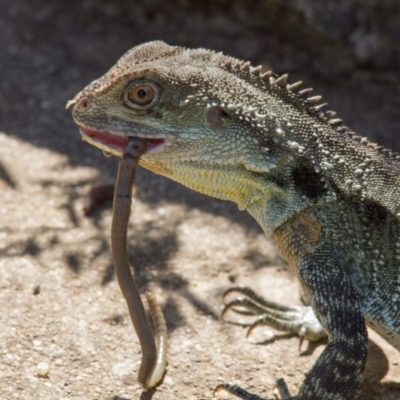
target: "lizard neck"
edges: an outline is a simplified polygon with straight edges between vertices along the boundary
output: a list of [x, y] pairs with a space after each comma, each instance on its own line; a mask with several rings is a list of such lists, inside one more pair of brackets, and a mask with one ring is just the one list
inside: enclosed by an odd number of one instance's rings
[[270, 183], [264, 188], [263, 195], [258, 197], [254, 202], [249, 203], [246, 209], [257, 221], [267, 235], [272, 235], [277, 228], [278, 228], [288, 220], [295, 214], [305, 209], [311, 204], [310, 200], [299, 195], [293, 191], [288, 191], [281, 188], [274, 183]]
[[296, 213], [306, 208], [311, 204], [312, 200], [298, 189], [298, 182], [286, 178], [293, 175], [293, 166], [285, 161], [280, 161], [275, 173], [265, 173], [252, 171], [242, 166], [219, 164], [210, 165], [206, 163], [202, 164], [196, 163], [195, 167], [192, 163], [180, 162], [176, 164], [169, 164], [167, 168], [161, 168], [159, 163], [155, 165], [146, 161], [144, 156], [141, 163], [144, 167], [166, 176], [196, 191], [216, 198], [235, 202], [240, 210], [246, 210], [255, 218], [267, 235], [272, 235], [274, 231]]

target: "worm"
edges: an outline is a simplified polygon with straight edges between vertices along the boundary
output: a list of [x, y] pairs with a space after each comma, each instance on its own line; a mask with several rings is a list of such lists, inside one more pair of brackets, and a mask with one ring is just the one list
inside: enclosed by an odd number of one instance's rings
[[130, 138], [124, 150], [122, 159], [119, 163], [118, 172], [114, 196], [111, 235], [112, 256], [118, 282], [124, 297], [127, 303], [131, 319], [140, 342], [142, 353], [142, 360], [138, 375], [138, 379], [144, 389], [149, 389], [157, 385], [162, 378], [165, 371], [167, 359], [167, 333], [166, 324], [162, 312], [153, 295], [149, 293], [146, 294], [150, 312], [155, 328], [155, 338], [150, 328], [139, 292], [132, 275], [128, 256], [127, 233], [128, 225], [131, 209], [131, 203], [132, 189], [136, 170], [141, 156], [146, 151], [146, 140], [138, 138]]

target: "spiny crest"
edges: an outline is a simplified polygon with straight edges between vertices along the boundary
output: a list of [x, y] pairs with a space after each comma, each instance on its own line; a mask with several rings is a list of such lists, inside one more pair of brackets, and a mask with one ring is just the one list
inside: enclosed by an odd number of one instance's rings
[[303, 81], [298, 81], [296, 82], [288, 85], [287, 88], [289, 91], [296, 92], [303, 83]]
[[292, 94], [297, 94], [297, 99], [303, 101], [308, 107], [309, 111], [318, 117], [329, 123], [330, 126], [337, 128], [342, 125], [342, 120], [337, 118], [333, 119], [336, 114], [336, 112], [327, 109], [327, 103], [318, 104], [323, 97], [319, 95], [308, 97], [313, 90], [312, 88], [308, 88], [299, 90], [302, 84], [302, 80], [288, 85], [288, 74], [284, 74], [280, 76], [274, 75], [271, 70], [262, 74], [262, 66], [252, 67], [250, 62], [244, 62], [227, 56], [220, 67], [238, 76], [247, 80], [253, 84], [259, 84], [267, 90], [274, 87]]
[[260, 65], [256, 67], [251, 67], [250, 62], [245, 62], [229, 57], [225, 57], [228, 58], [221, 66], [221, 67], [229, 72], [240, 74], [240, 72], [244, 72], [244, 73], [260, 79], [265, 82], [269, 83], [269, 80], [272, 75], [272, 71], [268, 71], [261, 74], [262, 70], [262, 66]]
[[[291, 84], [288, 83], [288, 74], [284, 74], [280, 76], [275, 75], [272, 71], [262, 72], [262, 66], [252, 67], [250, 62], [246, 62], [230, 57], [225, 56], [224, 61], [220, 67], [248, 81], [254, 85], [259, 85], [267, 90], [274, 88], [285, 91], [289, 94], [294, 94], [307, 108], [311, 114], [327, 123], [337, 132], [343, 137], [346, 137], [367, 147], [375, 152], [393, 160], [400, 160], [400, 155], [389, 150], [383, 147], [379, 146], [356, 134], [343, 124], [342, 118], [334, 118], [337, 112], [327, 109], [327, 103], [319, 104], [322, 98], [320, 95], [310, 96], [313, 88], [300, 89], [303, 82], [299, 81]], [[256, 116], [260, 121], [265, 115], [258, 114]], [[247, 111], [251, 110], [251, 106]]]
[[288, 74], [284, 74], [274, 80], [274, 84], [280, 86], [282, 88], [287, 88], [287, 86]]

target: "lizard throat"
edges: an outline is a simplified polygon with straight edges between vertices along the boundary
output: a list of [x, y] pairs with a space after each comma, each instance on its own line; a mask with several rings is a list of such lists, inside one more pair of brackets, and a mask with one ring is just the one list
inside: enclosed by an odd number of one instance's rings
[[[102, 132], [82, 127], [80, 127], [80, 132], [82, 135], [83, 140], [84, 140], [106, 152], [119, 156], [121, 155], [123, 150], [126, 146], [130, 136], [122, 136], [114, 134], [107, 132]], [[145, 153], [149, 153], [154, 151], [164, 146], [166, 140], [162, 138], [148, 138], [144, 137], [147, 143], [147, 148]]]

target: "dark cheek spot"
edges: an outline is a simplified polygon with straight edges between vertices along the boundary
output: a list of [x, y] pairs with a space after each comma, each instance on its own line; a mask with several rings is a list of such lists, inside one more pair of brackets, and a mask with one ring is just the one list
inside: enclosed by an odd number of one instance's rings
[[223, 127], [226, 123], [228, 118], [229, 118], [228, 114], [218, 107], [214, 106], [214, 107], [209, 108], [206, 115], [207, 121], [208, 124], [213, 128], [219, 128]]

